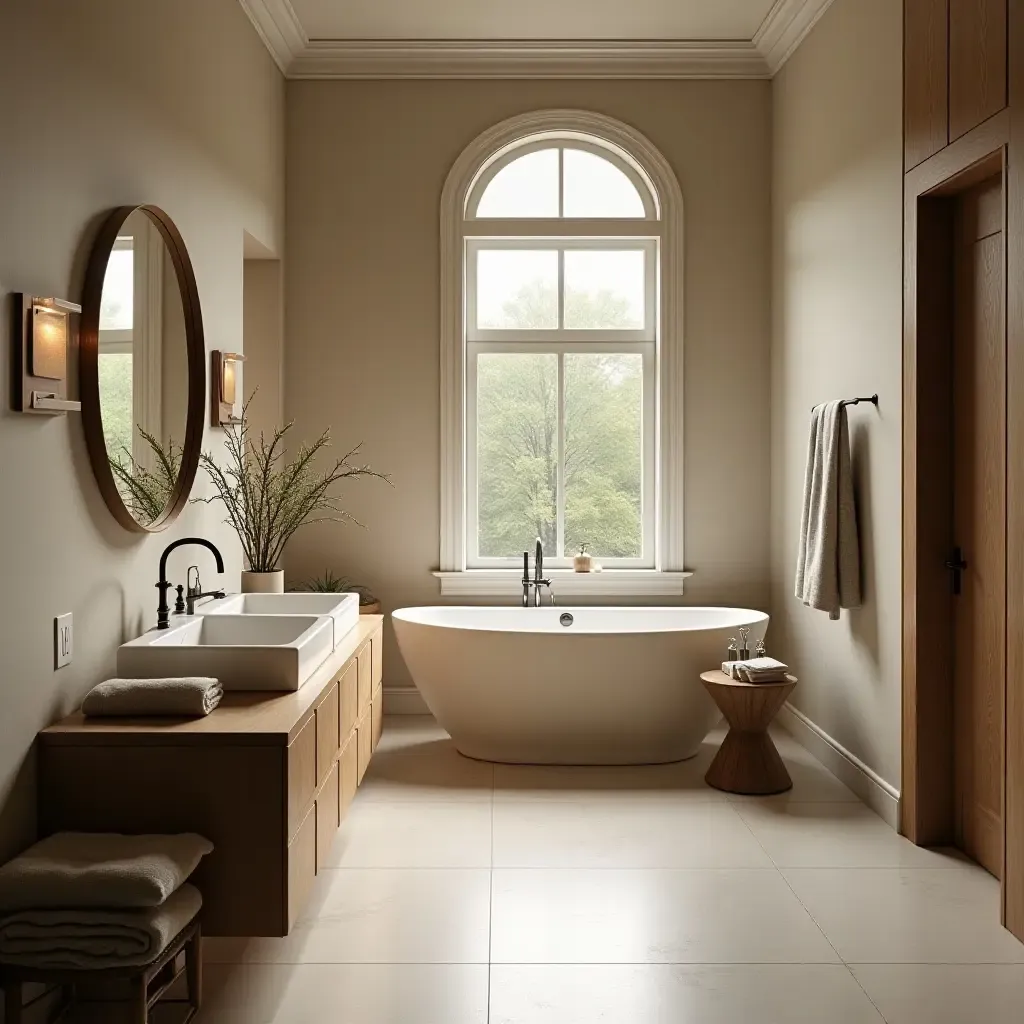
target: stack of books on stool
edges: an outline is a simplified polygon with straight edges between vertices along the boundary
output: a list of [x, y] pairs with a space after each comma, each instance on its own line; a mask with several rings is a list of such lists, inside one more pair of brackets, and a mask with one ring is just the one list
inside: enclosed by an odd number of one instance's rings
[[727, 661], [722, 663], [722, 672], [729, 677], [738, 681], [753, 683], [771, 683], [785, 681], [789, 669], [785, 663], [770, 657], [760, 657], [747, 660]]

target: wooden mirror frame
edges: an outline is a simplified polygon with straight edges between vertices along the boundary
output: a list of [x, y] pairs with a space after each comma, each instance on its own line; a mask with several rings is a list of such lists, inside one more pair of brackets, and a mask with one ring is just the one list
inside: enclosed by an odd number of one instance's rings
[[[198, 468], [203, 435], [206, 403], [206, 350], [202, 316], [194, 270], [182, 236], [167, 213], [153, 205], [122, 206], [113, 210], [101, 226], [89, 258], [84, 288], [80, 329], [79, 373], [82, 423], [93, 472], [104, 500], [116, 520], [130, 532], [153, 533], [166, 529], [177, 517], [188, 501]], [[150, 525], [138, 522], [124, 503], [110, 467], [103, 429], [98, 373], [100, 307], [107, 266], [117, 238], [128, 218], [137, 211], [144, 212], [160, 233], [174, 266], [183, 308], [188, 368], [188, 393], [185, 434], [181, 466], [174, 489], [162, 513]]]

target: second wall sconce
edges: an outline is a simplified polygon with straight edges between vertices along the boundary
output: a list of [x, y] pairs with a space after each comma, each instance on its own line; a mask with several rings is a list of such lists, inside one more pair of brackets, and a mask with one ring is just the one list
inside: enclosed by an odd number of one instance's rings
[[241, 353], [213, 350], [211, 357], [212, 361], [211, 384], [212, 426], [222, 427], [241, 422], [241, 416], [236, 413], [239, 394], [237, 366], [247, 358]]
[[81, 306], [68, 300], [36, 297], [24, 294], [15, 296], [15, 312], [20, 321], [14, 340], [15, 378], [22, 382], [15, 392], [16, 411], [51, 415], [80, 411], [81, 403], [67, 398], [68, 359], [73, 339], [71, 314], [81, 314]]

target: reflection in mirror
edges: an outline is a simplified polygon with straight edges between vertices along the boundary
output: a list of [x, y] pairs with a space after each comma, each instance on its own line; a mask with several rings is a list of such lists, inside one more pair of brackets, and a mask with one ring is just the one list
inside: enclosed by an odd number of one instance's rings
[[171, 498], [180, 471], [188, 408], [188, 356], [184, 310], [174, 262], [159, 230], [144, 208], [135, 210], [123, 223], [107, 262], [100, 305], [97, 358], [100, 411], [107, 456], [120, 497], [136, 522], [145, 527], [159, 519]]

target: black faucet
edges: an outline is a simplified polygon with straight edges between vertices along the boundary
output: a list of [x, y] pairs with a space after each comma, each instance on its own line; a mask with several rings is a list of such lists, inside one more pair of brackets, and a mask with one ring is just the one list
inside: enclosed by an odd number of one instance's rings
[[170, 611], [167, 600], [167, 591], [172, 585], [166, 578], [166, 565], [169, 554], [178, 547], [194, 544], [205, 547], [211, 551], [215, 558], [218, 573], [224, 573], [224, 563], [220, 552], [212, 542], [202, 538], [182, 538], [171, 543], [166, 547], [161, 557], [159, 567], [159, 580], [156, 585], [160, 593], [158, 608], [157, 629], [165, 629], [169, 627], [169, 617]]

